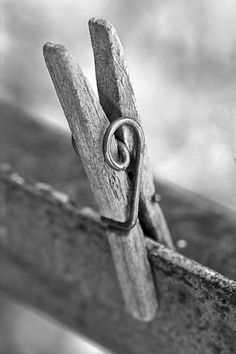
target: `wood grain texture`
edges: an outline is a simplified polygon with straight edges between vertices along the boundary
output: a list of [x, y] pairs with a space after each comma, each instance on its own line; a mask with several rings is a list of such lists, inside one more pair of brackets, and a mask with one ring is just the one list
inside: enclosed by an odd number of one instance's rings
[[[235, 290], [232, 282], [214, 273], [209, 273], [205, 268], [186, 258], [190, 257], [232, 279], [236, 279], [235, 255], [236, 243], [236, 220], [235, 213], [201, 196], [186, 191], [176, 186], [159, 182], [160, 193], [163, 197], [161, 203], [177, 247], [180, 239], [186, 240], [186, 248], [178, 248], [186, 257], [182, 257], [159, 246], [156, 253], [157, 243], [147, 242], [149, 256], [157, 283], [161, 280], [159, 288], [160, 311], [153, 322], [145, 324], [135, 321], [124, 311], [123, 302], [103, 226], [94, 219], [88, 218], [77, 210], [87, 205], [96, 207], [82, 164], [71, 148], [70, 135], [51, 127], [42, 125], [20, 110], [0, 102], [0, 131], [1, 137], [0, 162], [10, 163], [16, 172], [20, 173], [24, 179], [15, 174], [2, 174], [0, 180], [0, 289], [11, 297], [48, 315], [118, 353], [176, 354], [235, 353]], [[58, 198], [58, 193], [63, 192], [69, 198]], [[53, 185], [42, 189], [42, 183]], [[30, 180], [34, 183], [29, 184], [25, 180]], [[37, 182], [41, 183], [40, 189]]]
[[[130, 187], [127, 175], [124, 171], [117, 172], [109, 167], [104, 159], [102, 148], [103, 144], [103, 138], [109, 122], [80, 68], [67, 50], [63, 46], [47, 44], [44, 47], [44, 57], [58, 96], [72, 133], [79, 153], [91, 184], [94, 195], [102, 215], [116, 220], [124, 221], [128, 218], [129, 206]], [[127, 310], [137, 318], [147, 321], [151, 320], [155, 315], [157, 307], [156, 293], [146, 252], [143, 232], [138, 222], [130, 232], [119, 230], [113, 231], [109, 229], [107, 233], [117, 273], [125, 301]], [[113, 139], [113, 148], [114, 154], [118, 155], [115, 139]]]
[[[97, 205], [95, 201], [81, 161], [71, 148], [70, 134], [66, 131], [59, 130], [54, 126], [40, 124], [37, 119], [28, 115], [20, 109], [0, 101], [0, 143], [4, 148], [0, 150], [0, 163], [9, 163], [16, 172], [25, 179], [32, 182], [36, 185], [41, 184], [51, 186], [67, 195], [73, 205], [78, 209], [88, 207], [98, 210]], [[162, 198], [161, 203], [177, 249], [185, 256], [213, 269], [227, 277], [236, 280], [236, 259], [235, 255], [236, 243], [235, 233], [236, 227], [236, 221], [235, 212], [195, 193], [187, 191], [178, 186], [158, 180], [159, 187]], [[186, 247], [179, 247], [180, 240], [186, 241]]]
[[[66, 325], [118, 353], [137, 354], [195, 354], [236, 353], [236, 283], [201, 265], [147, 238], [146, 244], [155, 279], [159, 286], [160, 309], [154, 321], [143, 323], [134, 319], [125, 311], [108, 243], [104, 235], [105, 227], [95, 219], [80, 213], [68, 200], [58, 197], [58, 192], [52, 189], [42, 190], [35, 185], [29, 183], [10, 171], [2, 170], [0, 176], [0, 289], [20, 301], [52, 316]], [[230, 222], [230, 219], [222, 215], [220, 223], [226, 223], [236, 232], [236, 226]], [[200, 215], [200, 209], [196, 209], [196, 215]]]
[[[138, 112], [134, 93], [130, 79], [130, 77], [125, 59], [124, 51], [115, 29], [108, 21], [98, 18], [92, 18], [89, 22], [89, 26], [94, 56], [98, 92], [101, 105], [109, 120], [112, 121], [122, 116], [132, 118], [140, 122], [140, 117]], [[142, 227], [148, 235], [162, 243], [168, 247], [173, 248], [173, 243], [165, 220], [161, 209], [157, 202], [154, 202], [155, 188], [153, 178], [153, 174], [148, 159], [148, 154], [146, 149], [144, 161], [142, 184], [140, 198], [140, 209], [139, 216]], [[130, 153], [133, 154], [135, 150], [135, 137], [133, 133], [125, 127], [122, 127], [117, 135], [126, 145], [129, 149]]]

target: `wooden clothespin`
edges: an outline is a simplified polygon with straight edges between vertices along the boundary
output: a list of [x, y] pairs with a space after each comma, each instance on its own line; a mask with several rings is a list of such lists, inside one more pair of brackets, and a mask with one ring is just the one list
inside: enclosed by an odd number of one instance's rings
[[[133, 93], [126, 67], [123, 50], [113, 27], [106, 21], [92, 18], [89, 23], [95, 61], [97, 81], [100, 103], [98, 101], [79, 66], [65, 47], [60, 45], [46, 44], [44, 48], [45, 60], [59, 99], [72, 133], [75, 147], [81, 158], [89, 179], [101, 213], [104, 217], [125, 222], [129, 214], [130, 196], [132, 192], [132, 180], [126, 171], [116, 171], [106, 162], [103, 151], [104, 137], [111, 121], [125, 116], [138, 121], [138, 116]], [[155, 288], [145, 246], [144, 230], [160, 241], [172, 248], [172, 243], [162, 214], [157, 204], [153, 202], [154, 186], [145, 157], [143, 178], [140, 199], [140, 218], [132, 229], [128, 231], [117, 228], [108, 228], [107, 234], [117, 274], [125, 301], [127, 310], [136, 318], [144, 321], [148, 321], [154, 318], [158, 306]], [[122, 127], [116, 137], [122, 140], [131, 155], [131, 162], [134, 158], [137, 140], [131, 130]], [[118, 143], [114, 136], [111, 140], [112, 154], [118, 159]]]

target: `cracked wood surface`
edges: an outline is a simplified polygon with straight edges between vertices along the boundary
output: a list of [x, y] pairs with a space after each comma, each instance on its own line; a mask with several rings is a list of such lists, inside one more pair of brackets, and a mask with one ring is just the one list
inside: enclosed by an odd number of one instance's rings
[[[0, 256], [0, 287], [2, 291], [22, 302], [46, 313], [70, 327], [118, 353], [158, 354], [169, 353], [185, 354], [206, 353], [234, 353], [236, 349], [236, 318], [235, 314], [236, 298], [236, 283], [190, 260], [184, 256], [193, 258], [203, 264], [209, 266], [232, 279], [236, 279], [235, 269], [236, 229], [235, 214], [220, 206], [204, 198], [163, 183], [159, 183], [162, 199], [162, 205], [175, 242], [181, 239], [187, 240], [187, 247], [181, 250], [185, 256], [169, 250], [155, 242], [146, 238], [148, 253], [155, 279], [158, 284], [158, 295], [160, 302], [160, 309], [154, 321], [145, 324], [135, 320], [126, 313], [113, 265], [108, 243], [104, 234], [104, 227], [87, 213], [79, 213], [78, 208], [95, 205], [82, 165], [71, 149], [70, 137], [65, 134], [31, 121], [21, 112], [3, 104], [0, 107], [1, 118], [0, 123], [1, 138], [0, 161], [11, 164], [14, 171], [32, 183], [26, 182], [13, 173], [2, 171], [0, 182]], [[54, 187], [47, 187], [46, 183], [50, 184]], [[73, 201], [75, 190], [77, 197]]]
[[[80, 213], [64, 198], [60, 198], [54, 190], [46, 191], [25, 182], [15, 174], [2, 173], [1, 178], [1, 208], [0, 271], [0, 287], [12, 296], [49, 314], [70, 327], [118, 353], [186, 353], [226, 353], [234, 353], [236, 348], [235, 337], [235, 300], [236, 283], [162, 246], [147, 238], [146, 242], [155, 279], [159, 285], [160, 309], [155, 320], [142, 325], [128, 314], [125, 310], [114, 270], [108, 243], [105, 234], [105, 228], [96, 219]], [[12, 222], [13, 218], [19, 222]]]
[[[105, 161], [103, 154], [103, 139], [109, 122], [102, 108], [78, 64], [67, 49], [61, 45], [45, 44], [44, 49], [44, 57], [61, 105], [63, 109], [74, 139], [76, 146], [89, 180], [101, 214], [105, 217], [124, 222], [128, 218], [130, 201], [132, 190], [126, 171], [117, 171], [111, 168]], [[138, 220], [136, 224], [130, 231], [108, 228], [106, 232], [110, 246], [117, 274], [124, 298], [127, 310], [136, 318], [145, 321], [151, 321], [155, 315], [158, 305], [150, 265], [147, 258], [143, 231]], [[112, 146], [113, 154], [118, 158], [116, 142], [113, 136]]]

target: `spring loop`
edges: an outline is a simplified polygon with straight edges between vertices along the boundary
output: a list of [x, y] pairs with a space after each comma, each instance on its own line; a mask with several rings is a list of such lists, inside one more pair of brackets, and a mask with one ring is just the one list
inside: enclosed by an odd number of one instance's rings
[[124, 143], [120, 141], [117, 141], [119, 151], [122, 156], [122, 161], [115, 160], [112, 154], [112, 138], [115, 133], [121, 126], [126, 125], [130, 127], [135, 131], [137, 138], [137, 150], [135, 160], [136, 158], [133, 180], [133, 194], [130, 199], [130, 211], [128, 219], [124, 222], [117, 221], [103, 216], [101, 217], [102, 221], [106, 223], [110, 226], [121, 229], [128, 230], [132, 229], [135, 225], [137, 221], [138, 215], [139, 202], [143, 160], [145, 147], [145, 139], [143, 130], [139, 123], [133, 119], [126, 117], [120, 117], [111, 123], [107, 129], [104, 136], [103, 145], [103, 152], [105, 160], [110, 167], [117, 171], [126, 170], [130, 163], [130, 155], [128, 149]]

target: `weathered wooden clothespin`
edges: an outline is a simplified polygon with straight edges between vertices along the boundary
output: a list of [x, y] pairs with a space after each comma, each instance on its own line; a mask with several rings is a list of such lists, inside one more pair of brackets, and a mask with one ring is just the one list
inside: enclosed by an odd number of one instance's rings
[[[124, 154], [128, 152], [131, 156], [131, 167], [128, 173], [123, 170], [117, 171], [108, 164], [104, 155], [104, 139], [111, 122], [121, 117], [127, 117], [131, 120], [139, 121], [134, 96], [126, 66], [122, 47], [114, 29], [108, 22], [100, 19], [91, 19], [89, 24], [94, 54], [98, 89], [100, 104], [98, 101], [79, 66], [65, 47], [60, 45], [46, 44], [43, 49], [46, 63], [73, 136], [75, 148], [81, 158], [89, 179], [101, 213], [106, 218], [125, 222], [130, 214], [130, 199], [133, 195], [132, 192], [133, 178], [132, 174], [136, 158], [137, 140], [135, 132], [123, 125], [115, 135], [122, 143], [116, 140], [113, 135], [109, 141], [112, 156], [118, 161], [122, 145]], [[168, 246], [172, 247], [171, 239], [163, 216], [159, 207], [154, 201], [155, 190], [145, 154], [144, 161], [143, 176], [141, 186], [139, 219], [133, 228], [127, 231], [120, 228], [113, 228], [109, 227], [107, 232], [116, 271], [128, 311], [137, 319], [148, 321], [154, 318], [158, 304], [155, 288], [145, 246], [144, 232]]]

